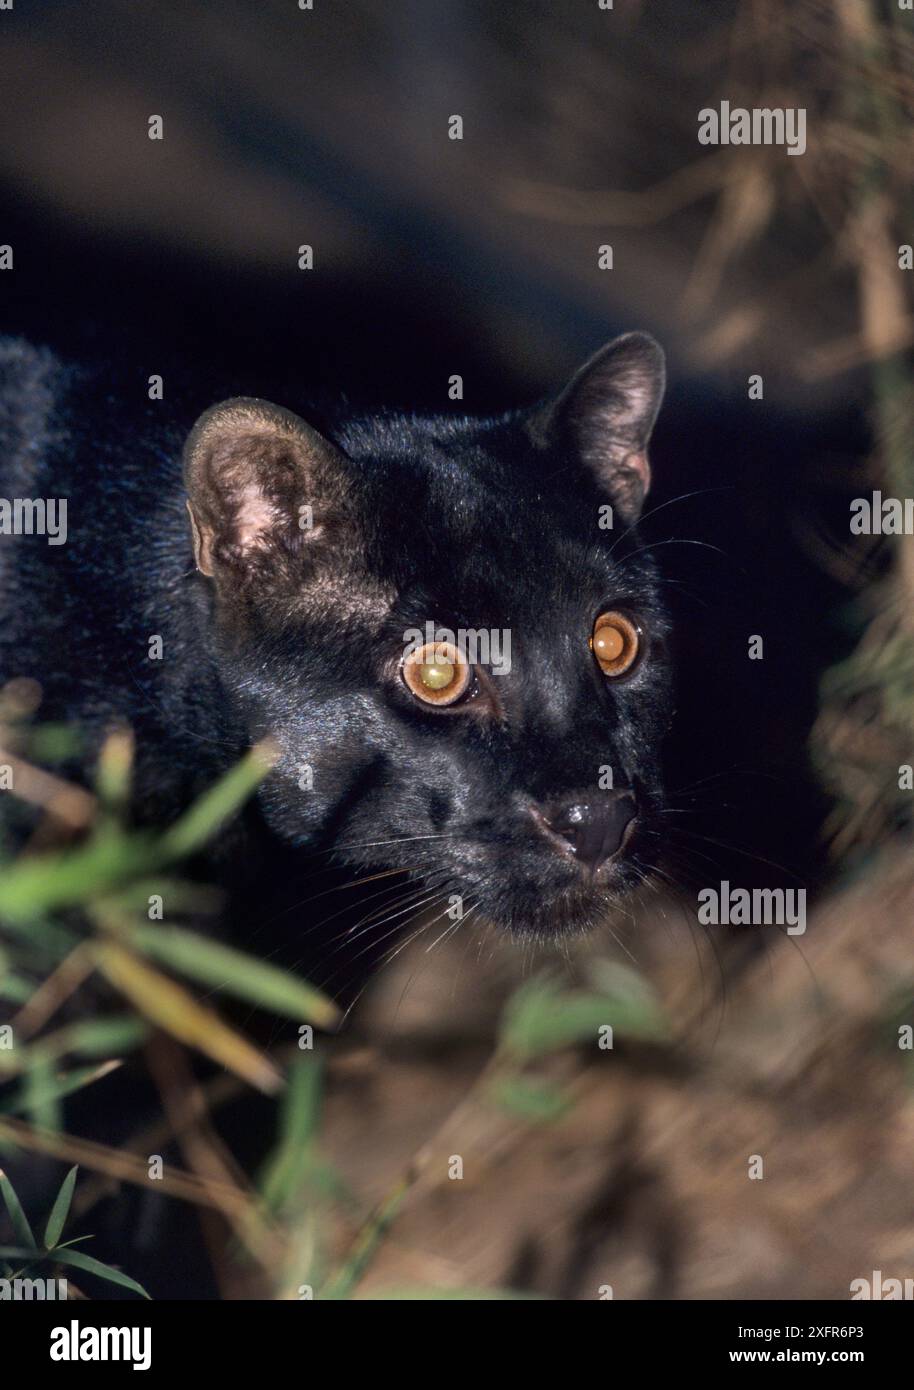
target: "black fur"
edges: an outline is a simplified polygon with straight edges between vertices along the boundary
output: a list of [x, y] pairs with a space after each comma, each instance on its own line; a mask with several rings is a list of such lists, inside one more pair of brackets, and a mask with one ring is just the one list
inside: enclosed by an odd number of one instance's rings
[[[493, 419], [396, 415], [339, 421], [329, 427], [316, 483], [279, 452], [262, 466], [288, 479], [267, 498], [280, 522], [246, 554], [232, 532], [207, 574], [197, 571], [182, 476], [182, 448], [201, 402], [128, 404], [131, 396], [110, 373], [73, 369], [16, 340], [0, 349], [0, 497], [67, 497], [69, 539], [55, 548], [38, 536], [0, 537], [0, 680], [33, 675], [44, 687], [42, 718], [75, 721], [90, 732], [88, 759], [110, 723], [127, 721], [137, 733], [137, 818], [166, 821], [266, 733], [277, 739], [280, 760], [232, 838], [231, 873], [223, 855], [222, 877], [247, 877], [255, 893], [302, 898], [299, 870], [329, 850], [350, 877], [391, 866], [428, 885], [439, 912], [453, 893], [494, 925], [540, 937], [593, 926], [649, 872], [661, 797], [660, 751], [671, 713], [667, 618], [652, 555], [640, 553], [634, 521], [646, 471], [645, 446], [662, 390], [662, 362], [651, 340], [632, 334], [596, 357], [554, 404]], [[451, 629], [509, 629], [513, 670], [481, 679], [467, 705], [444, 713], [419, 706], [399, 676], [405, 633], [430, 621]], [[595, 793], [603, 766], [638, 796], [638, 828], [626, 852], [597, 884], [585, 882], [574, 859], [556, 852], [531, 819], [528, 807]], [[587, 646], [596, 616], [607, 609], [623, 609], [642, 625], [645, 649], [632, 674], [614, 683], [603, 676]], [[319, 534], [312, 543], [294, 533], [284, 510], [312, 489]], [[198, 501], [212, 529], [231, 527], [212, 491]], [[600, 529], [600, 509], [608, 500], [616, 505], [614, 530]], [[148, 660], [149, 638], [163, 637], [164, 659]], [[313, 769], [313, 789], [300, 786], [304, 767]]]

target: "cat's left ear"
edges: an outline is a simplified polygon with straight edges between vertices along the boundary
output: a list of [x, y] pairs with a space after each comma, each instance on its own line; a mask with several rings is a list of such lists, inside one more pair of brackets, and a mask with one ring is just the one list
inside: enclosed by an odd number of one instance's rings
[[336, 448], [296, 414], [265, 401], [249, 398], [233, 398], [209, 409], [196, 423], [184, 448], [184, 473], [197, 568], [204, 574], [215, 578], [220, 591], [236, 590], [267, 581], [275, 587], [285, 574], [297, 585], [315, 566], [333, 540], [334, 525], [343, 511], [341, 459]]
[[634, 332], [618, 337], [602, 348], [577, 372], [560, 396], [537, 411], [530, 424], [532, 436], [539, 444], [565, 442], [573, 446], [586, 466], [591, 469], [625, 521], [636, 521], [650, 485], [648, 444], [665, 390], [665, 358], [660, 346], [649, 334]]

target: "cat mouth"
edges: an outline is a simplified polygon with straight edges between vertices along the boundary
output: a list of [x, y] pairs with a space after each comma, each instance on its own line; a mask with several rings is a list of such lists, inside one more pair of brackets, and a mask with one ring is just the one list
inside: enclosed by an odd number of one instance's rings
[[516, 901], [500, 896], [487, 911], [484, 902], [480, 904], [480, 915], [494, 926], [509, 933], [514, 939], [543, 941], [585, 935], [611, 924], [622, 911], [626, 911], [637, 886], [611, 888], [605, 885], [577, 884], [551, 894], [520, 895]]

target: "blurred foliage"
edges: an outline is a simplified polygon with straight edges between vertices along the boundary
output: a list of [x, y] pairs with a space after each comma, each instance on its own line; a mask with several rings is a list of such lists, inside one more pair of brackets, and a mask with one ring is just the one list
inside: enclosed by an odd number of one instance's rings
[[[13, 1024], [13, 1047], [0, 1050], [0, 1076], [25, 1075], [17, 1100], [35, 1120], [59, 1128], [58, 1101], [79, 1082], [88, 1085], [93, 1076], [49, 1069], [66, 1055], [99, 1056], [117, 1042], [121, 1051], [130, 1052], [146, 1039], [149, 1024], [162, 1029], [266, 1092], [278, 1089], [282, 1078], [273, 1063], [170, 976], [176, 975], [218, 989], [276, 1013], [327, 1028], [335, 1022], [338, 1012], [330, 1000], [288, 974], [182, 927], [149, 922], [151, 900], [169, 899], [170, 906], [202, 900], [193, 886], [171, 878], [175, 866], [204, 847], [243, 804], [270, 766], [270, 750], [258, 746], [172, 825], [159, 833], [133, 829], [126, 824], [132, 747], [128, 736], [118, 733], [108, 738], [99, 757], [93, 818], [76, 845], [24, 854], [5, 864], [0, 883], [0, 921], [8, 944], [1, 963], [0, 995], [24, 1003], [20, 1020], [29, 1025], [31, 1014], [52, 1011], [71, 994], [71, 982], [81, 983], [99, 973], [136, 1011], [132, 1018], [95, 1019], [21, 1046]], [[25, 1002], [29, 977], [43, 980], [37, 995]], [[147, 907], [145, 923], [140, 915], [140, 903]]]
[[602, 987], [592, 992], [565, 989], [549, 978], [534, 980], [517, 992], [506, 1011], [501, 1036], [501, 1046], [505, 1054], [522, 1061], [582, 1042], [594, 1043], [603, 1028], [610, 1027], [621, 1035], [640, 1040], [665, 1041], [667, 1036], [666, 1022], [660, 1006], [646, 983], [635, 970], [607, 961], [596, 964], [597, 982]]
[[[64, 1131], [65, 1098], [96, 1084], [128, 1061], [146, 1059], [162, 1094], [165, 1118], [173, 1128], [180, 1117], [176, 1053], [169, 1051], [156, 1067], [158, 1039], [201, 1053], [232, 1079], [277, 1098], [276, 1141], [256, 1181], [248, 1184], [233, 1164], [225, 1166], [216, 1143], [184, 1149], [190, 1170], [167, 1165], [162, 1192], [221, 1210], [235, 1233], [225, 1259], [255, 1272], [256, 1286], [272, 1297], [342, 1299], [358, 1296], [364, 1274], [428, 1161], [421, 1154], [373, 1211], [365, 1212], [321, 1150], [322, 1059], [307, 1050], [285, 1049], [283, 1062], [269, 1056], [193, 993], [194, 984], [320, 1030], [334, 1027], [340, 1014], [334, 1003], [301, 979], [181, 924], [159, 920], [167, 899], [169, 915], [212, 911], [220, 896], [182, 876], [182, 863], [213, 839], [253, 792], [271, 764], [271, 748], [258, 746], [170, 826], [153, 832], [130, 827], [132, 740], [124, 730], [111, 734], [100, 751], [91, 794], [33, 763], [35, 750], [67, 760], [80, 740], [55, 727], [52, 734], [10, 714], [23, 692], [0, 692], [0, 763], [14, 772], [6, 796], [31, 802], [32, 836], [18, 853], [0, 846], [0, 998], [15, 1010], [0, 1034], [0, 1148], [80, 1158], [110, 1176], [140, 1185], [148, 1178], [146, 1163], [131, 1152], [86, 1142]], [[534, 978], [510, 1001], [493, 1055], [477, 1080], [474, 1091], [521, 1123], [537, 1125], [559, 1119], [574, 1103], [561, 1087], [530, 1070], [562, 1049], [600, 1045], [601, 1028], [647, 1042], [666, 1037], [666, 1025], [656, 1001], [635, 971], [597, 961], [587, 990], [564, 988], [551, 978]], [[0, 1247], [0, 1261], [19, 1275], [38, 1266], [70, 1266], [147, 1296], [135, 1280], [59, 1242], [76, 1181], [73, 1166], [48, 1217], [44, 1247], [38, 1247], [10, 1181], [0, 1180], [15, 1243]], [[523, 1298], [508, 1290], [410, 1289], [382, 1296], [412, 1298]], [[339, 1217], [354, 1233], [345, 1255], [334, 1260], [329, 1232]]]

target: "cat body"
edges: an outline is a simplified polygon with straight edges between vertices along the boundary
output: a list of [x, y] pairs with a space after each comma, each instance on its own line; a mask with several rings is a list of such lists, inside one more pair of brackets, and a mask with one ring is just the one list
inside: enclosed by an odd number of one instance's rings
[[[221, 874], [267, 896], [323, 854], [351, 878], [393, 868], [500, 928], [541, 938], [596, 925], [651, 872], [662, 804], [661, 744], [671, 718], [670, 628], [652, 555], [639, 552], [636, 522], [649, 479], [647, 444], [663, 391], [663, 356], [649, 337], [631, 333], [606, 346], [555, 399], [492, 419], [395, 415], [339, 420], [318, 434], [304, 410], [238, 397], [208, 409], [195, 424], [165, 403], [132, 399], [107, 373], [71, 367], [16, 339], [0, 349], [0, 498], [66, 499], [66, 544], [35, 534], [0, 534], [0, 682], [31, 676], [43, 687], [41, 719], [74, 723], [87, 733], [85, 775], [107, 728], [127, 722], [136, 737], [136, 818], [165, 824], [261, 738], [273, 741], [276, 765], [222, 847]], [[465, 633], [490, 635], [506, 663], [459, 650]], [[415, 632], [444, 634], [414, 667]]]

